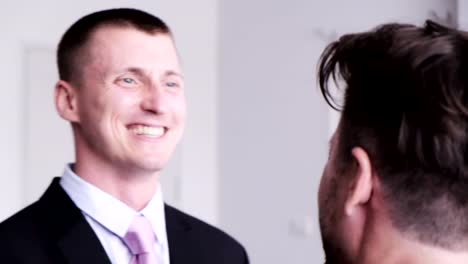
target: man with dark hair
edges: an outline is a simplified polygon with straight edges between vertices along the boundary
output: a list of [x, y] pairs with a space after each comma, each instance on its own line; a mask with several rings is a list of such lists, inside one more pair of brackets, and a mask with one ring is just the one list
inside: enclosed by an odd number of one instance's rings
[[74, 138], [76, 161], [66, 167], [62, 177], [55, 179], [40, 200], [0, 224], [0, 263], [58, 263], [103, 263], [174, 264], [189, 263], [218, 264], [222, 263], [235, 264], [248, 263], [247, 255], [243, 247], [227, 234], [164, 203], [159, 182], [159, 175], [180, 139], [184, 126], [185, 110], [184, 82], [170, 29], [162, 20], [147, 13], [133, 9], [111, 9], [90, 14], [80, 19], [67, 30], [58, 46], [57, 60], [60, 79], [55, 86], [55, 103], [58, 114], [71, 123]]
[[[424, 27], [399, 24], [386, 24], [368, 32], [346, 35], [329, 45], [322, 55], [319, 67], [319, 83], [321, 91], [330, 106], [342, 109], [339, 125], [331, 140], [329, 158], [322, 177], [319, 193], [319, 212], [323, 243], [327, 263], [351, 264], [420, 263], [468, 263], [468, 41], [466, 33], [442, 26], [428, 20]], [[336, 100], [329, 85], [330, 79], [344, 87], [343, 101]]]

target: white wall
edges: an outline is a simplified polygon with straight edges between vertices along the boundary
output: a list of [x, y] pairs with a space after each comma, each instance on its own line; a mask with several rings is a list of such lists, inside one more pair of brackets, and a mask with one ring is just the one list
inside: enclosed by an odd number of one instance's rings
[[221, 1], [220, 12], [221, 43], [220, 48], [220, 98], [219, 102], [221, 199], [221, 225], [244, 242], [248, 249], [253, 263], [323, 263], [317, 216], [316, 196], [318, 183], [327, 154], [327, 140], [336, 123], [337, 117], [328, 110], [316, 88], [316, 65], [319, 55], [327, 43], [341, 34], [366, 30], [385, 22], [410, 22], [420, 24], [429, 16], [431, 7], [443, 18], [448, 10], [455, 11], [455, 1], [435, 0], [397, 0], [375, 1], [370, 0], [350, 1], [339, 0], [321, 1], [291, 0], [287, 1], [245, 0], [229, 1]]
[[[315, 35], [318, 19], [314, 10], [318, 2], [310, 1], [296, 1], [238, 0], [222, 2], [220, 11], [221, 47], [220, 122], [221, 224], [243, 242], [249, 250], [252, 263], [318, 263], [321, 258], [320, 243], [316, 213], [316, 194], [318, 182], [326, 156], [328, 119], [327, 109], [315, 90], [315, 67], [319, 52], [326, 44]], [[310, 220], [313, 227], [310, 234], [303, 234], [302, 223]]]
[[464, 0], [458, 0], [458, 24], [460, 28], [466, 31], [468, 31], [468, 1]]

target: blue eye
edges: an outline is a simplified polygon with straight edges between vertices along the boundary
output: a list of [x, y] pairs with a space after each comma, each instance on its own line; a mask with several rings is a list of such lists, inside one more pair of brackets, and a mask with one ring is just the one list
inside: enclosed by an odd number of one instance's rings
[[129, 77], [123, 77], [118, 79], [117, 78], [116, 83], [122, 87], [131, 88], [135, 87], [139, 85], [136, 79]]
[[166, 86], [171, 88], [175, 88], [179, 87], [179, 84], [175, 82], [166, 82]]
[[131, 78], [123, 78], [122, 81], [128, 84], [134, 84], [135, 82], [135, 80]]

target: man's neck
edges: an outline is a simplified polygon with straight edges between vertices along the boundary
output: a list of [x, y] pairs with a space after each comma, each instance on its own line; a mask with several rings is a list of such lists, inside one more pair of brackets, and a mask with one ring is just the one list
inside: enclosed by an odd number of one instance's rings
[[422, 263], [427, 264], [452, 264], [468, 263], [468, 250], [462, 251], [453, 251], [422, 243], [414, 239], [405, 236], [393, 229], [383, 228], [365, 231], [369, 234], [361, 247], [360, 255], [356, 263], [363, 264], [373, 264], [377, 263], [382, 264], [418, 264]]
[[74, 167], [74, 171], [80, 178], [93, 185], [105, 192], [113, 196], [129, 206], [131, 208], [137, 211], [141, 210], [146, 206], [153, 196], [156, 191], [158, 184], [159, 177], [158, 173], [148, 173], [128, 170], [108, 165], [104, 162], [93, 162], [92, 165], [88, 162], [77, 159]]

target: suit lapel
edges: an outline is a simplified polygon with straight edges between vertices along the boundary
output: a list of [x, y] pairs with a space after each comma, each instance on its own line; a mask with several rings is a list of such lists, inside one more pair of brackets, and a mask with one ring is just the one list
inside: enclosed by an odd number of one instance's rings
[[190, 235], [191, 225], [182, 218], [177, 210], [165, 204], [165, 209], [166, 225], [169, 247], [170, 263], [174, 264], [197, 263], [197, 255], [194, 250], [192, 240]]
[[87, 222], [83, 221], [79, 221], [70, 229], [68, 233], [64, 235], [62, 239], [58, 241], [58, 245], [62, 252], [64, 257], [69, 264], [98, 263], [111, 263], [107, 256], [98, 239], [94, 233], [91, 229]]
[[98, 238], [84, 217], [81, 211], [79, 210], [61, 187], [59, 183], [60, 178], [55, 178], [50, 186], [40, 200], [39, 203], [43, 212], [44, 221], [43, 224], [44, 229], [48, 231], [52, 239], [56, 241], [58, 247], [67, 263], [71, 264], [94, 263], [111, 263], [104, 250]]

